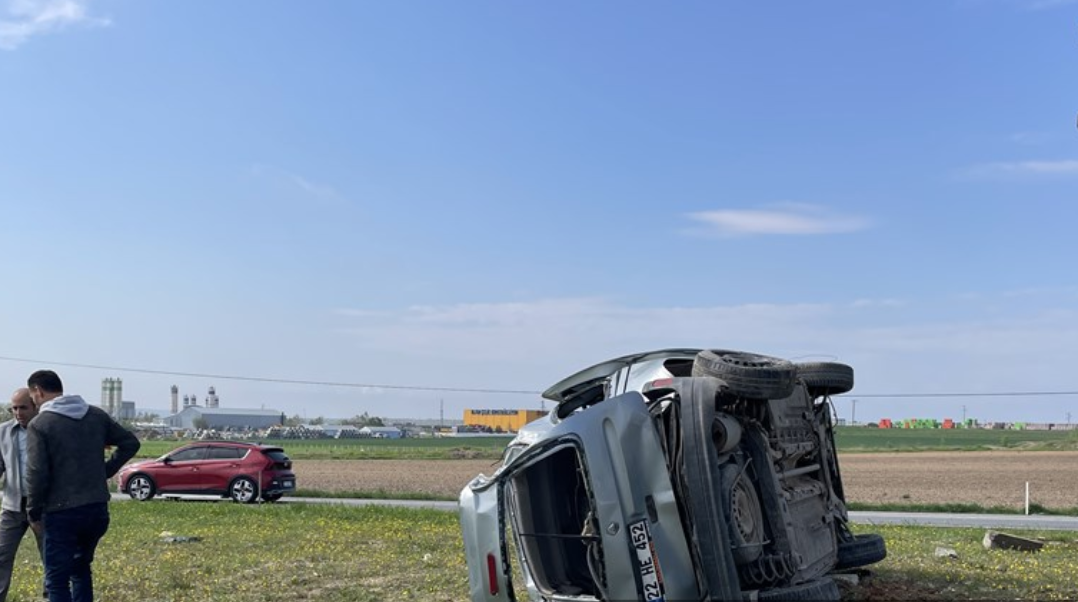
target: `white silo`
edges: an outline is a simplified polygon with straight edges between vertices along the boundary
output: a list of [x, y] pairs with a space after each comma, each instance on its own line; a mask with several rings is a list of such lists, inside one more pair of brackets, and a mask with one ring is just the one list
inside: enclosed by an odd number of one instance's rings
[[178, 402], [178, 386], [172, 384], [170, 397], [171, 403], [171, 413], [176, 415], [179, 411]]
[[107, 378], [102, 380], [102, 394], [101, 407], [114, 418], [118, 416], [122, 405], [122, 380], [118, 378]]

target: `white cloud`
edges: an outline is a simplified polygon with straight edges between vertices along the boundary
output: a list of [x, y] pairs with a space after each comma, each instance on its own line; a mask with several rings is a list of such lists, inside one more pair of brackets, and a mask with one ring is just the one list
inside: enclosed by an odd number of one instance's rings
[[1039, 145], [1049, 141], [1052, 137], [1050, 133], [1042, 132], [1027, 131], [1023, 132], [1017, 132], [1010, 137], [1013, 142], [1024, 145]]
[[110, 22], [106, 19], [91, 17], [87, 11], [88, 0], [8, 0], [0, 5], [0, 49], [12, 50], [18, 47], [36, 35], [59, 31], [72, 25], [107, 26]]
[[855, 232], [869, 227], [870, 221], [866, 218], [840, 214], [819, 206], [795, 203], [775, 204], [765, 209], [736, 209], [705, 211], [687, 214], [690, 219], [708, 225], [708, 233], [726, 236], [749, 235], [810, 235]]
[[965, 175], [976, 178], [984, 178], [1018, 176], [1059, 176], [1078, 175], [1078, 160], [1072, 159], [1068, 160], [1040, 161], [998, 162], [973, 166], [964, 171]]
[[333, 187], [325, 184], [316, 182], [302, 175], [284, 169], [258, 164], [253, 164], [250, 169], [250, 173], [254, 176], [270, 183], [277, 188], [293, 191], [298, 190], [302, 192], [307, 199], [312, 199], [334, 205], [345, 202], [344, 197]]
[[306, 192], [315, 196], [329, 198], [333, 198], [338, 196], [336, 191], [332, 187], [314, 183], [301, 176], [294, 174], [287, 174], [293, 183]]
[[[1057, 294], [1044, 294], [1038, 304], [1025, 297], [1008, 303], [1008, 293], [984, 294], [981, 299], [859, 299], [833, 304], [761, 304], [697, 307], [632, 307], [599, 298], [564, 298], [515, 303], [492, 303], [415, 307], [365, 316], [363, 311], [339, 320], [356, 356], [384, 361], [384, 382], [400, 382], [408, 376], [390, 375], [400, 365], [409, 368], [413, 380], [451, 385], [538, 390], [579, 369], [626, 353], [668, 347], [718, 347], [746, 350], [803, 361], [838, 361], [854, 365], [859, 383], [853, 394], [1074, 390], [1078, 386], [1068, 361], [1078, 353], [1078, 314]], [[968, 398], [974, 416], [997, 419], [1049, 420], [1058, 400], [1037, 398], [1023, 402], [1004, 398]], [[935, 411], [940, 400], [879, 399], [866, 400], [865, 414], [906, 415]]]
[[1078, 0], [1032, 0], [1027, 3], [1027, 8], [1034, 10], [1045, 10], [1052, 9], [1073, 4], [1075, 4]]

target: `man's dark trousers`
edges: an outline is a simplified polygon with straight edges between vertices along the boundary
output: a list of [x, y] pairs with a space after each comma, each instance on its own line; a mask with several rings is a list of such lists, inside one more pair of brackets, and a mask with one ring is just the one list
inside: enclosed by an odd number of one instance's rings
[[108, 529], [110, 519], [106, 503], [94, 503], [61, 510], [46, 512], [44, 516], [45, 546], [44, 553], [45, 581], [49, 602], [93, 602], [93, 589], [91, 565], [97, 545]]

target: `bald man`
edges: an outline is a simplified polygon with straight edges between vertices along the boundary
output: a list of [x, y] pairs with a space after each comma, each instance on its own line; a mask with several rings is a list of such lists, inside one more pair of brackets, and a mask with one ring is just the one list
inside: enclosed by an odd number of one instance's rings
[[[0, 602], [6, 601], [10, 585], [15, 556], [27, 529], [31, 527], [27, 512], [27, 487], [26, 476], [27, 456], [27, 426], [39, 411], [32, 399], [28, 388], [19, 388], [12, 394], [10, 408], [14, 418], [0, 424], [0, 474], [3, 478], [2, 497], [0, 504]], [[33, 529], [40, 557], [42, 552], [43, 536], [38, 529]]]

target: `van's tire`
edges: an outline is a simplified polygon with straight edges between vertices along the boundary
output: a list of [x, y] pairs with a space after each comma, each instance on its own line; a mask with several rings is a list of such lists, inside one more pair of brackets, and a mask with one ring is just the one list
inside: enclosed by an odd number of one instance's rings
[[793, 363], [784, 359], [744, 352], [725, 350], [705, 350], [698, 353], [693, 364], [692, 373], [694, 377], [705, 376], [717, 378], [725, 382], [731, 393], [741, 397], [755, 399], [782, 399], [790, 396], [794, 389], [797, 369]]
[[723, 497], [727, 511], [733, 553], [736, 563], [740, 565], [753, 561], [762, 555], [766, 529], [762, 506], [752, 481], [744, 473], [744, 469], [735, 463], [724, 465], [721, 471], [721, 478]]
[[807, 583], [787, 587], [759, 590], [757, 599], [762, 602], [795, 601], [840, 601], [841, 593], [836, 583], [829, 577], [824, 577]]
[[834, 570], [842, 570], [870, 565], [883, 560], [886, 556], [886, 548], [884, 540], [879, 534], [859, 534], [854, 536], [853, 540], [839, 542], [837, 553], [837, 562]]
[[852, 367], [846, 364], [831, 362], [807, 362], [796, 364], [797, 375], [806, 385], [809, 393], [813, 398], [841, 394], [851, 391], [854, 385], [854, 372]]

